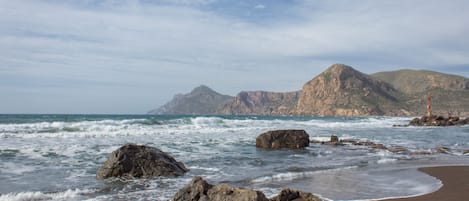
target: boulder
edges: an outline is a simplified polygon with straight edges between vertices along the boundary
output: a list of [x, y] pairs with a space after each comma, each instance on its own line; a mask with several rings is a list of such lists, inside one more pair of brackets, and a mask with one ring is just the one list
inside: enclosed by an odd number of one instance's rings
[[322, 201], [322, 199], [310, 193], [303, 192], [289, 189], [284, 189], [276, 196], [269, 200], [272, 201]]
[[339, 142], [339, 140], [338, 136], [332, 135], [331, 134], [330, 141], [331, 142]]
[[373, 144], [369, 147], [372, 149], [384, 149], [382, 150], [387, 149], [385, 146], [386, 145], [380, 144]]
[[194, 177], [190, 183], [178, 191], [173, 197], [172, 201], [207, 201], [209, 200], [208, 196], [208, 192], [212, 187], [213, 189], [213, 185], [207, 183], [203, 178], [199, 177]]
[[300, 149], [309, 146], [309, 135], [303, 130], [275, 130], [273, 131], [269, 131], [260, 135], [256, 139], [256, 147], [260, 148], [275, 149], [285, 148], [296, 149]]
[[231, 187], [225, 184], [214, 186], [209, 184], [204, 180], [200, 177], [195, 177], [190, 183], [178, 191], [173, 198], [172, 201], [269, 201], [263, 193], [259, 191]]
[[303, 192], [289, 189], [284, 189], [276, 196], [269, 200], [262, 192], [258, 191], [240, 188], [232, 187], [225, 184], [214, 186], [206, 182], [203, 178], [199, 177], [195, 177], [191, 182], [177, 192], [170, 201], [323, 201], [320, 198], [310, 193]]
[[144, 145], [126, 144], [113, 152], [104, 164], [96, 171], [96, 179], [104, 179], [112, 177], [135, 178], [151, 178], [161, 176], [180, 176], [189, 170], [182, 163], [177, 161], [166, 153], [156, 148]]

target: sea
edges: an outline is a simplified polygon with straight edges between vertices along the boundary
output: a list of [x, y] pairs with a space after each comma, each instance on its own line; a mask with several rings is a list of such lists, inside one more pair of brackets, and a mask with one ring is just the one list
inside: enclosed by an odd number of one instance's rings
[[[404, 197], [425, 194], [436, 190], [442, 186], [442, 182], [417, 170], [418, 166], [469, 165], [469, 155], [462, 154], [469, 149], [469, 126], [443, 127], [392, 127], [398, 124], [407, 124], [412, 117], [347, 117], [233, 116], [175, 116], [153, 115], [0, 115], [0, 201], [39, 200], [168, 200], [195, 176], [201, 176], [213, 184], [225, 183], [234, 186], [259, 190], [272, 197], [284, 188], [292, 188], [316, 194], [327, 200], [343, 201], [348, 200], [374, 200], [384, 198]], [[113, 151], [128, 143], [133, 143], [152, 146], [160, 149], [182, 162], [191, 170], [183, 176], [127, 180], [118, 179], [96, 180], [96, 172]], [[255, 147], [255, 138], [264, 132], [278, 129], [304, 129], [309, 135], [311, 140], [329, 141], [331, 134], [343, 139], [381, 143], [389, 148], [396, 147], [406, 148], [408, 152], [395, 153], [385, 150], [353, 145], [337, 146], [314, 144], [303, 150], [264, 150]], [[447, 147], [449, 153], [437, 153], [437, 147]], [[411, 152], [432, 152], [432, 154], [416, 154]]]

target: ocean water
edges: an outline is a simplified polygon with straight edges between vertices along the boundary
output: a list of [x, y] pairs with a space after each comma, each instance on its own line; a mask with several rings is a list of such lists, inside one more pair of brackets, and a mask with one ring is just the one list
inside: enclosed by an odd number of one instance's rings
[[[201, 176], [214, 184], [222, 183], [261, 190], [269, 197], [288, 187], [314, 193], [331, 200], [363, 200], [418, 195], [433, 191], [441, 187], [441, 181], [417, 171], [415, 167], [446, 165], [469, 165], [469, 156], [462, 153], [469, 148], [469, 127], [393, 127], [394, 124], [405, 124], [412, 118], [404, 117], [362, 117], [358, 118], [328, 117], [271, 117], [249, 116], [163, 116], [141, 115], [0, 115], [0, 201], [7, 200], [168, 200], [195, 176]], [[135, 143], [153, 146], [161, 149], [185, 164], [190, 170], [185, 176], [176, 178], [141, 179], [129, 181], [115, 179], [100, 181], [95, 179], [96, 171], [112, 151], [127, 143]], [[350, 145], [336, 147], [314, 144], [303, 150], [276, 150], [272, 151], [255, 148], [255, 137], [262, 133], [274, 129], [305, 129], [312, 140], [328, 140], [332, 134], [342, 138], [383, 143], [388, 147], [399, 146], [414, 151], [425, 151], [434, 152], [435, 147], [450, 147], [450, 154], [417, 155], [405, 153], [394, 153], [384, 150], [374, 150], [367, 147]]]

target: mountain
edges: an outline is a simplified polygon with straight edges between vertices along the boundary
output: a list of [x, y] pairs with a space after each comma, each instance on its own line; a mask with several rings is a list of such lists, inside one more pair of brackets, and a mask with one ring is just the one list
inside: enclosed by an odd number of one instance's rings
[[405, 94], [406, 98], [399, 100], [404, 103], [413, 111], [420, 115], [425, 114], [426, 108], [426, 97], [429, 93], [432, 98], [432, 111], [436, 114], [444, 114], [451, 113], [452, 115], [465, 116], [469, 116], [469, 89], [469, 79], [461, 76], [445, 74], [437, 72], [424, 70], [399, 70], [397, 71], [373, 73], [371, 76], [391, 84], [397, 89]]
[[215, 114], [218, 107], [227, 101], [233, 99], [233, 97], [221, 94], [202, 84], [201, 86], [194, 88], [190, 93], [186, 94], [178, 94], [169, 102], [157, 109], [150, 111], [149, 114]]
[[241, 92], [234, 97], [222, 95], [203, 85], [184, 95], [176, 95], [172, 100], [161, 107], [149, 113], [154, 114], [214, 114], [237, 115], [291, 115], [324, 116], [366, 116], [375, 115], [398, 116], [413, 116], [426, 114], [426, 95], [431, 94], [432, 98], [432, 109], [435, 114], [445, 114], [449, 113], [460, 116], [469, 116], [469, 80], [464, 77], [428, 71], [403, 70], [377, 73], [370, 75], [365, 74], [349, 66], [342, 64], [334, 64], [313, 79], [305, 83], [301, 91], [288, 92], [282, 93], [277, 92], [257, 91]]
[[300, 92], [289, 92], [283, 93], [260, 91], [254, 91], [250, 92], [241, 92], [233, 99], [220, 106], [222, 107], [216, 112], [220, 114], [235, 115], [243, 114], [244, 115], [291, 115], [296, 113], [296, 104], [299, 98]]
[[362, 73], [349, 66], [341, 64], [334, 64], [325, 71], [304, 85], [297, 106], [297, 112], [299, 115], [342, 116], [358, 116], [381, 115], [409, 115], [410, 113], [405, 106], [399, 102], [399, 97], [403, 96], [400, 92], [395, 89], [392, 85]]

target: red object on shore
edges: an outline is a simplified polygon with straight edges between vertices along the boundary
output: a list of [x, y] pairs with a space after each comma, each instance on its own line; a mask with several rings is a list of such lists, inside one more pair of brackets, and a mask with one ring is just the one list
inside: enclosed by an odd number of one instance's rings
[[428, 94], [427, 97], [427, 116], [430, 117], [431, 115], [431, 94]]

